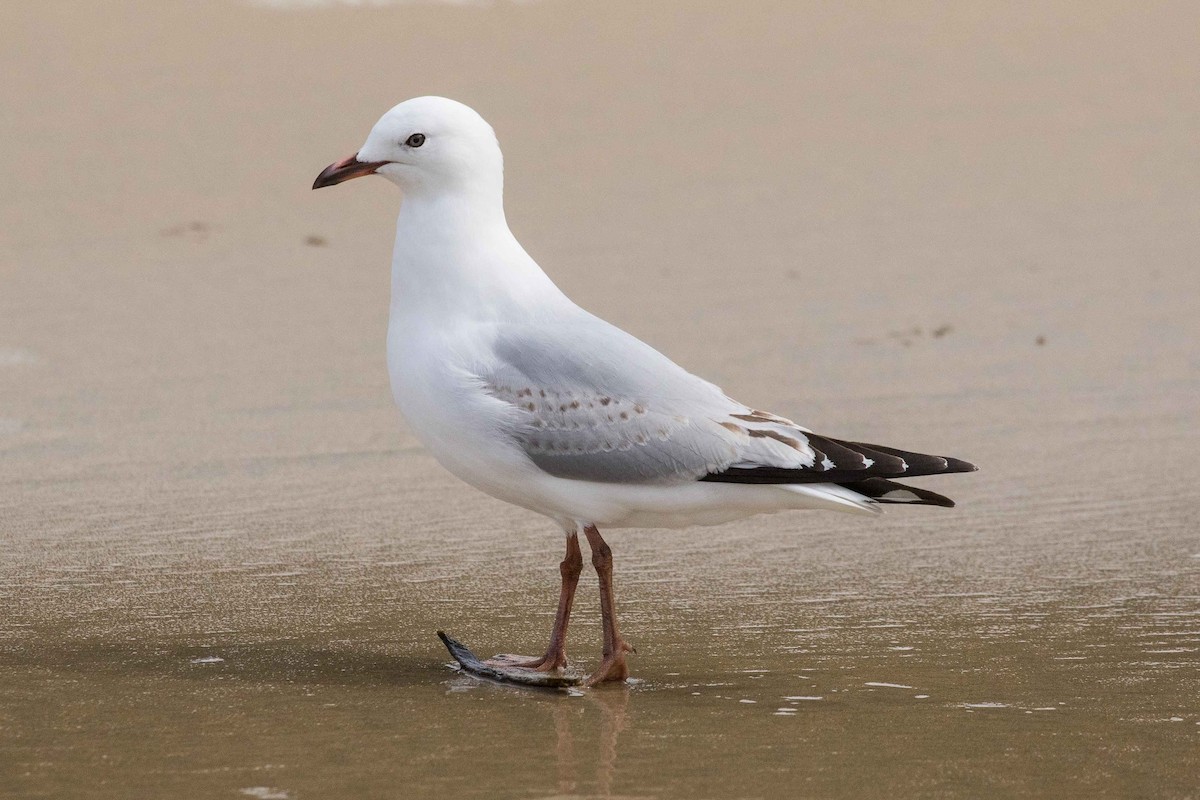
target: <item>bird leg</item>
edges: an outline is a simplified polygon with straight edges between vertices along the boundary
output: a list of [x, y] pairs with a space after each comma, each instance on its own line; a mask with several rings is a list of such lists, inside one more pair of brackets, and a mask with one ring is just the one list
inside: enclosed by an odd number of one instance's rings
[[626, 680], [629, 674], [625, 654], [636, 650], [620, 637], [616, 619], [612, 577], [612, 551], [595, 527], [589, 525], [583, 529], [592, 551], [592, 562], [598, 576], [604, 641], [602, 662], [597, 669], [586, 681], [586, 685], [591, 686], [601, 682]]
[[526, 661], [502, 663], [506, 667], [518, 667], [546, 672], [567, 667], [568, 663], [565, 649], [567, 630], [577, 584], [582, 570], [583, 562], [577, 532], [573, 531], [566, 536], [566, 554], [560, 565], [560, 572], [562, 580], [559, 602], [549, 644], [543, 657]]

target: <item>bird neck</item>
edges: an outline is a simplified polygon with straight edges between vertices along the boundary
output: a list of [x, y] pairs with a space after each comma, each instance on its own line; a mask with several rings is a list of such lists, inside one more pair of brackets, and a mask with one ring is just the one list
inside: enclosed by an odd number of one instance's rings
[[508, 228], [501, 198], [489, 193], [473, 195], [447, 192], [435, 195], [415, 193], [405, 196], [399, 216], [393, 258], [391, 316], [435, 321], [456, 318], [493, 319], [513, 310], [567, 299], [524, 250]]

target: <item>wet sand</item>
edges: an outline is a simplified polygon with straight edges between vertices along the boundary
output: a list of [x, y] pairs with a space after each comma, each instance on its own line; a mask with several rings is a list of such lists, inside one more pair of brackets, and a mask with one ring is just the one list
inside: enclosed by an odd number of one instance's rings
[[[488, 797], [760, 798], [777, 797], [1195, 797], [1200, 765], [1200, 521], [1194, 456], [1200, 446], [1200, 283], [1195, 272], [1200, 176], [1195, 7], [1045, 4], [1037, 9], [634, 3], [281, 8], [242, 4], [4, 4], [0, 133], [6, 152], [0, 213], [0, 797]], [[391, 407], [382, 354], [395, 189], [380, 179], [312, 194], [315, 173], [356, 148], [380, 112], [407, 95], [448, 94], [476, 106], [496, 127], [507, 155], [509, 220], [523, 243], [572, 297], [745, 400], [836, 435], [964, 456], [983, 471], [923, 482], [958, 499], [958, 509], [899, 509], [878, 520], [799, 513], [692, 531], [614, 531], [619, 605], [638, 683], [574, 696], [484, 685], [452, 673], [434, 631], [445, 627], [482, 653], [538, 650], [554, 613], [560, 536], [550, 524], [463, 487], [424, 454]], [[595, 578], [584, 576], [569, 648], [586, 665], [599, 657]]]

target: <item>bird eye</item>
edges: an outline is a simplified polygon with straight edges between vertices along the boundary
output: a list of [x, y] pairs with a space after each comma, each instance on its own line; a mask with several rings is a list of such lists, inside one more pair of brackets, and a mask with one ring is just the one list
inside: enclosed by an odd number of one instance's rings
[[405, 144], [410, 147], [416, 148], [422, 146], [426, 140], [426, 136], [421, 133], [414, 133], [406, 140]]

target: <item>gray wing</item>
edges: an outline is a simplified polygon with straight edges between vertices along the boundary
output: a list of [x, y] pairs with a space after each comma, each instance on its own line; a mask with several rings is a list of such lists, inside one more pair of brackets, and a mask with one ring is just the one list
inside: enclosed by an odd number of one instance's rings
[[534, 464], [547, 473], [564, 478], [613, 483], [687, 483], [734, 467], [769, 466], [784, 469], [823, 469], [802, 428], [787, 420], [755, 411], [727, 397], [718, 387], [691, 374], [636, 338], [590, 315], [565, 322], [499, 328], [494, 344], [494, 361], [481, 377], [486, 391], [513, 408], [510, 432]]

